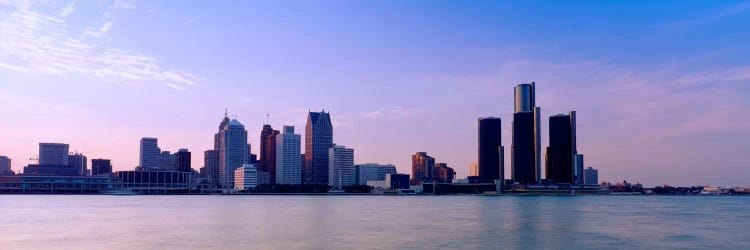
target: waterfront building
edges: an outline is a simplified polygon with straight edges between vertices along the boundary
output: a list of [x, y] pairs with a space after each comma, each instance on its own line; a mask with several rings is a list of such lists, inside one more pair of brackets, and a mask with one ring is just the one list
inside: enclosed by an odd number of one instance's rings
[[410, 178], [408, 174], [400, 174], [392, 173], [394, 174], [390, 174], [386, 175], [385, 183], [386, 182], [387, 183], [387, 187], [388, 189], [397, 190], [410, 189], [410, 182], [409, 178]]
[[76, 153], [68, 155], [68, 165], [72, 166], [76, 169], [77, 173], [76, 175], [81, 176], [87, 176], [88, 174], [88, 161], [86, 156], [82, 154], [76, 152]]
[[584, 155], [582, 154], [575, 154], [573, 159], [574, 161], [573, 166], [574, 164], [574, 180], [575, 184], [584, 184]]
[[175, 171], [175, 156], [173, 153], [172, 155], [170, 151], [163, 151], [159, 154], [158, 158], [159, 166], [156, 170], [167, 171]]
[[[257, 185], [267, 185], [272, 184], [271, 177], [271, 176], [269, 172], [259, 171], [257, 173]], [[252, 163], [255, 164], [256, 166], [260, 164], [258, 163]]]
[[369, 186], [376, 189], [378, 188], [383, 189], [388, 189], [388, 187], [387, 182], [383, 180], [384, 181], [367, 181], [365, 185]]
[[158, 146], [158, 139], [156, 138], [145, 137], [140, 140], [140, 145], [139, 168], [142, 169], [147, 169], [154, 170], [159, 169], [160, 165], [160, 158], [161, 150]]
[[0, 175], [7, 175], [11, 173], [11, 160], [9, 157], [5, 156], [0, 156]]
[[413, 180], [420, 182], [425, 181], [432, 181], [433, 177], [435, 163], [435, 159], [427, 154], [426, 152], [418, 152], [412, 156], [412, 176]]
[[119, 180], [122, 184], [122, 188], [143, 194], [158, 194], [181, 193], [187, 193], [190, 191], [191, 177], [192, 173], [186, 172], [152, 170], [137, 170], [133, 171], [119, 171], [115, 172], [115, 178]]
[[574, 183], [574, 171], [573, 158], [577, 153], [576, 149], [575, 132], [575, 111], [571, 111], [568, 115], [564, 115], [560, 114], [549, 117], [549, 146], [547, 149], [547, 161], [546, 166], [547, 180], [556, 183]]
[[206, 174], [206, 177], [211, 185], [215, 187], [220, 184], [219, 172], [220, 165], [219, 154], [217, 150], [208, 150], [204, 152], [204, 166]]
[[329, 150], [329, 175], [328, 179], [329, 181], [328, 185], [340, 188], [357, 184], [355, 179], [354, 156], [354, 150], [343, 146], [333, 144], [333, 146]]
[[191, 159], [191, 152], [190, 152], [186, 149], [179, 149], [177, 153], [174, 154], [174, 160], [175, 170], [181, 172], [192, 172]]
[[385, 181], [388, 174], [396, 174], [396, 169], [395, 165], [389, 164], [385, 164], [367, 163], [365, 164], [360, 164], [354, 165], [355, 169], [355, 179], [358, 185], [367, 185], [367, 181]]
[[277, 141], [273, 144], [276, 148], [272, 151], [276, 154], [273, 158], [276, 160], [275, 167], [275, 183], [282, 184], [302, 184], [302, 160], [300, 152], [301, 150], [301, 136], [294, 133], [294, 126], [283, 126], [283, 133], [273, 136]]
[[232, 188], [234, 184], [234, 170], [240, 167], [247, 162], [248, 157], [247, 154], [247, 132], [243, 124], [233, 118], [228, 124], [226, 124], [220, 132], [219, 141], [219, 161], [220, 159], [219, 175], [221, 183], [224, 188]]
[[310, 184], [325, 185], [329, 183], [329, 150], [333, 144], [333, 129], [329, 112], [321, 111], [323, 112], [309, 112], [305, 132], [305, 162], [302, 175], [304, 184]]
[[584, 184], [589, 185], [594, 185], [598, 184], [598, 170], [593, 168], [590, 165], [588, 168], [584, 170], [584, 176], [585, 176], [584, 180]]
[[478, 175], [482, 183], [493, 183], [497, 180], [504, 180], [504, 148], [502, 145], [502, 132], [501, 119], [494, 117], [487, 117], [485, 118], [479, 118], [478, 139], [479, 139], [478, 146], [478, 162], [479, 168]]
[[470, 164], [469, 171], [469, 176], [474, 176], [478, 177], [479, 175], [479, 167], [478, 162], [473, 162]]
[[276, 182], [276, 143], [277, 139], [276, 138], [280, 133], [280, 131], [272, 129], [271, 125], [265, 124], [261, 132], [260, 139], [260, 171], [268, 172], [271, 174], [271, 178], [272, 182]]
[[447, 163], [436, 163], [434, 167], [434, 168], [433, 180], [443, 183], [451, 183], [455, 177], [455, 172], [452, 168], [448, 167]]
[[91, 175], [93, 176], [102, 175], [107, 175], [112, 174], [112, 168], [111, 161], [108, 159], [93, 159], [91, 160], [92, 166], [92, 171]]
[[80, 169], [78, 169], [73, 165], [48, 165], [34, 164], [30, 164], [23, 168], [23, 174], [28, 175], [43, 175], [66, 176], [80, 176]]
[[69, 145], [61, 143], [39, 143], [39, 150], [38, 165], [68, 165]]
[[234, 181], [235, 185], [234, 186], [235, 190], [250, 190], [255, 188], [258, 184], [258, 170], [255, 164], [243, 164], [242, 167], [235, 169], [234, 176]]
[[110, 177], [102, 177], [64, 176], [52, 176], [30, 175], [15, 175], [13, 176], [0, 176], [0, 193], [20, 193], [43, 194], [94, 194], [111, 189], [118, 188]]
[[512, 127], [511, 163], [512, 182], [530, 184], [541, 182], [541, 139], [540, 108], [536, 106], [535, 93], [535, 81], [528, 84], [519, 84], [514, 89], [514, 111]]

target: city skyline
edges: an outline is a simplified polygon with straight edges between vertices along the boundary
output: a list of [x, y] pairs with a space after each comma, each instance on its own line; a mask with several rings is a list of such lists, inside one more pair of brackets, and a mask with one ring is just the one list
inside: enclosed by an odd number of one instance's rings
[[[325, 8], [298, 2], [294, 7], [268, 3], [216, 3], [201, 13], [193, 5], [173, 6], [153, 2], [117, 1], [90, 6], [67, 1], [44, 3], [18, 1], [0, 3], [0, 11], [10, 14], [0, 20], [0, 37], [13, 37], [0, 42], [0, 115], [5, 116], [1, 132], [0, 154], [11, 158], [16, 173], [37, 157], [38, 142], [66, 143], [90, 159], [110, 159], [114, 170], [131, 170], [138, 165], [138, 148], [141, 137], [157, 137], [161, 148], [173, 150], [188, 148], [192, 153], [193, 169], [200, 169], [224, 110], [244, 124], [253, 153], [259, 155], [260, 132], [264, 122], [280, 129], [284, 124], [304, 129], [308, 111], [330, 110], [336, 143], [356, 150], [355, 164], [371, 162], [395, 165], [399, 173], [411, 173], [411, 154], [422, 151], [453, 168], [459, 177], [468, 175], [470, 163], [477, 161], [477, 117], [502, 118], [502, 143], [505, 147], [505, 178], [510, 178], [514, 85], [536, 81], [536, 103], [541, 109], [542, 150], [549, 146], [548, 117], [577, 110], [577, 150], [585, 155], [586, 164], [599, 170], [599, 180], [617, 182], [624, 180], [649, 184], [746, 186], [750, 161], [740, 156], [750, 138], [749, 87], [748, 64], [742, 61], [750, 52], [748, 32], [736, 32], [750, 11], [748, 2], [684, 3], [686, 10], [671, 9], [667, 3], [650, 3], [647, 9], [616, 3], [479, 3], [471, 8], [444, 2], [431, 7], [407, 3], [354, 3], [336, 6], [337, 14], [326, 16]], [[619, 8], [633, 22], [593, 23], [591, 19], [604, 18]], [[60, 48], [72, 55], [67, 58], [53, 52], [33, 53], [21, 44]], [[586, 5], [606, 10], [599, 13], [587, 12], [577, 18], [556, 19]], [[538, 25], [549, 25], [553, 21], [579, 37], [564, 36], [552, 29], [534, 30]], [[264, 15], [265, 10], [281, 7], [278, 16]], [[409, 14], [416, 12], [433, 17], [429, 22]], [[552, 18], [535, 21], [533, 13], [544, 13]], [[127, 58], [122, 61], [97, 61], [93, 58]], [[513, 17], [514, 25], [505, 25], [506, 15]], [[44, 21], [30, 12], [59, 21]], [[37, 38], [52, 34], [51, 42]], [[292, 19], [297, 10], [305, 14]], [[170, 30], [166, 39], [159, 32]], [[378, 24], [385, 19], [390, 28]], [[364, 8], [367, 15], [355, 14]]]

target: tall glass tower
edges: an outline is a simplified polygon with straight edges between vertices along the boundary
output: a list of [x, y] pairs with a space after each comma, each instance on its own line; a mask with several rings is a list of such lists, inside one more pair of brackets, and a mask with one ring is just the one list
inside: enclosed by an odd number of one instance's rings
[[321, 112], [309, 112], [306, 126], [305, 137], [305, 154], [303, 174], [303, 184], [308, 184], [327, 185], [329, 174], [329, 150], [333, 144], [333, 135], [331, 119], [329, 113], [323, 111]]
[[504, 180], [504, 158], [502, 142], [502, 133], [501, 118], [491, 117], [486, 117], [484, 118], [479, 118], [478, 151], [478, 158], [479, 178], [481, 183], [494, 183], [495, 180]]
[[525, 184], [540, 183], [541, 173], [541, 137], [540, 108], [536, 106], [535, 87], [535, 82], [531, 82], [517, 85], [514, 90], [514, 109], [513, 132], [511, 149], [512, 177], [514, 182]]
[[247, 131], [245, 129], [244, 125], [235, 119], [232, 119], [219, 133], [219, 161], [220, 159], [219, 176], [224, 188], [233, 188], [234, 184], [234, 174], [235, 170], [245, 164], [248, 157]]

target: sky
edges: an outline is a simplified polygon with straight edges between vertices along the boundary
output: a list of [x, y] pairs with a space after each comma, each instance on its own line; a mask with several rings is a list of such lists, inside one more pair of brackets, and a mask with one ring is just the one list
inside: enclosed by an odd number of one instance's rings
[[[510, 155], [514, 85], [533, 81], [537, 82], [537, 104], [542, 110], [544, 148], [548, 144], [547, 125], [549, 116], [577, 110], [578, 152], [585, 155], [585, 165], [599, 169], [600, 181], [639, 182], [648, 185], [699, 185], [750, 186], [750, 143], [750, 1], [316, 1], [140, 1], [128, 0], [70, 1], [0, 0], [0, 154], [9, 156], [17, 173], [37, 155], [39, 142], [61, 142], [90, 157], [111, 159], [115, 170], [132, 170], [137, 164], [140, 137], [157, 137], [162, 150], [190, 149], [195, 170], [203, 166], [202, 152], [213, 147], [213, 137], [226, 110], [247, 127], [253, 154], [258, 154], [260, 129], [266, 121], [276, 128], [291, 124], [303, 133], [308, 111], [330, 110], [334, 128], [334, 142], [355, 149], [355, 163], [393, 163], [400, 172], [411, 173], [411, 155], [421, 150], [454, 168], [461, 179], [468, 174], [470, 163], [477, 160], [477, 118], [489, 116], [502, 117], [505, 154]], [[510, 157], [506, 157], [506, 177], [510, 175]]]

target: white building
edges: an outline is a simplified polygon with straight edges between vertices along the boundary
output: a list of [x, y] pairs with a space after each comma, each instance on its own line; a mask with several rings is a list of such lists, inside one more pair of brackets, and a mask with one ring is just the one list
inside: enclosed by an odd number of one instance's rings
[[235, 169], [234, 174], [234, 188], [237, 190], [249, 190], [255, 188], [258, 184], [258, 170], [255, 164], [243, 164], [242, 167]]
[[68, 165], [69, 145], [60, 143], [39, 143], [39, 165]]
[[367, 180], [366, 185], [375, 188], [388, 189], [390, 188], [387, 182], [385, 181], [368, 181]]
[[389, 164], [385, 164], [367, 163], [365, 164], [359, 164], [355, 165], [355, 178], [357, 181], [358, 185], [367, 185], [367, 181], [385, 181], [388, 174], [396, 174], [396, 169], [395, 165]]
[[281, 184], [301, 184], [302, 179], [301, 152], [301, 136], [294, 133], [294, 126], [284, 126], [281, 134], [276, 136], [276, 183]]
[[355, 177], [355, 170], [353, 162], [354, 154], [354, 150], [343, 146], [335, 145], [329, 149], [329, 177], [328, 185], [334, 186], [340, 188], [357, 184]]
[[159, 163], [159, 159], [161, 152], [160, 148], [158, 146], [158, 142], [157, 138], [144, 137], [140, 141], [140, 148], [139, 167], [142, 169], [158, 169], [160, 165]]

